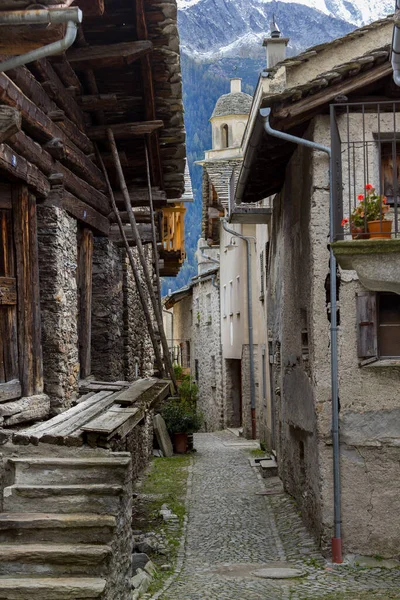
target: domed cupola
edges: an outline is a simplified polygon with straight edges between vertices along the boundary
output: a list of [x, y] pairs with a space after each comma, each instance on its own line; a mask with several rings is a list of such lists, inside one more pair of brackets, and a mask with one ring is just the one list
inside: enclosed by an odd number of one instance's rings
[[222, 95], [218, 100], [216, 104], [210, 120], [212, 127], [212, 149], [218, 151], [228, 149], [236, 149], [240, 147], [248, 119], [252, 103], [253, 97], [241, 91], [241, 78], [234, 78], [230, 80], [231, 85], [231, 89], [230, 93]]

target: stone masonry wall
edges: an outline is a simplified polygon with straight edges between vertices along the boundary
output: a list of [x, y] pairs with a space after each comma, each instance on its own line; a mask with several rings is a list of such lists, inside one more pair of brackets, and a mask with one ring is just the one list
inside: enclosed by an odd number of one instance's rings
[[[127, 380], [133, 380], [137, 376], [142, 377], [151, 376], [154, 371], [154, 355], [152, 343], [148, 333], [146, 320], [136, 286], [129, 259], [125, 255], [123, 263], [124, 319], [125, 370], [125, 376]], [[151, 273], [153, 260], [152, 253], [152, 246], [148, 244], [144, 246], [147, 263]], [[150, 306], [150, 301], [146, 288], [141, 267], [140, 270], [140, 276], [143, 283], [141, 288], [145, 290], [148, 305]], [[136, 248], [132, 248], [135, 258], [138, 264]]]
[[192, 341], [193, 345], [192, 360], [192, 375], [195, 376], [195, 360], [197, 360], [199, 393], [198, 406], [204, 415], [204, 428], [208, 431], [214, 431], [223, 428], [224, 416], [222, 381], [222, 357], [220, 323], [220, 299], [219, 288], [212, 286], [211, 277], [200, 282], [193, 289], [193, 314]]
[[77, 259], [77, 222], [62, 209], [53, 207], [46, 207], [37, 205], [39, 260], [40, 294], [44, 379], [44, 389], [50, 398], [52, 415], [68, 409], [72, 400], [77, 396], [79, 371], [77, 316], [78, 306], [76, 277]]
[[[243, 436], [248, 439], [252, 439], [252, 421], [251, 406], [250, 383], [250, 353], [249, 344], [242, 345], [241, 375], [242, 387], [242, 416]], [[258, 387], [259, 389], [258, 372], [259, 363], [258, 356], [258, 345], [253, 345], [254, 360], [256, 407], [255, 406], [257, 423], [256, 428], [256, 439], [259, 436], [257, 415], [259, 411], [258, 400]]]
[[93, 261], [92, 315], [92, 372], [95, 377], [102, 380], [124, 380], [124, 350], [123, 287], [123, 268], [122, 251], [106, 238], [94, 238]]

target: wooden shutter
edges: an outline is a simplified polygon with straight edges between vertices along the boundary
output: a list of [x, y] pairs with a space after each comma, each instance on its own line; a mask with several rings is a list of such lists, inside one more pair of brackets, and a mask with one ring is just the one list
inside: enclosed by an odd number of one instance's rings
[[365, 362], [371, 362], [378, 359], [377, 332], [377, 313], [376, 292], [357, 292], [356, 299], [357, 321], [358, 356], [361, 360], [361, 364], [365, 364]]

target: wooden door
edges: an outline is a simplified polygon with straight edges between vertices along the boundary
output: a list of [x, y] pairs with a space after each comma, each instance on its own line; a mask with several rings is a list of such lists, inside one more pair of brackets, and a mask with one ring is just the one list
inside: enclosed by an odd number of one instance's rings
[[21, 397], [21, 387], [19, 379], [18, 354], [17, 315], [17, 286], [12, 216], [11, 185], [0, 185], [0, 401], [15, 399]]

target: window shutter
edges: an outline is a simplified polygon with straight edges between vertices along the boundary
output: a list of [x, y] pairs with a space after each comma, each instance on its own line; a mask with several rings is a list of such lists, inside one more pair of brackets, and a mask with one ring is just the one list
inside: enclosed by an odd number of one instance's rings
[[377, 360], [378, 356], [377, 337], [377, 321], [376, 292], [361, 292], [356, 294], [356, 299], [358, 339], [358, 358], [363, 359], [361, 364], [368, 358], [367, 362], [371, 362], [371, 359]]

